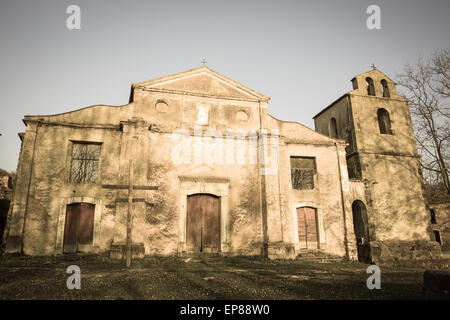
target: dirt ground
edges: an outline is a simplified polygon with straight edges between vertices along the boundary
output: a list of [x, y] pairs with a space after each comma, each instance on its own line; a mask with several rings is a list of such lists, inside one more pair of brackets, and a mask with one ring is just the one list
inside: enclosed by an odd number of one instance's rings
[[[94, 256], [31, 257], [21, 256], [3, 256], [0, 260], [0, 299], [170, 299], [220, 299], [242, 299], [246, 300], [283, 299], [423, 299], [422, 285], [424, 268], [403, 266], [389, 267], [381, 266], [381, 289], [368, 290], [365, 282], [370, 275], [366, 273], [368, 265], [357, 262], [332, 259], [322, 259], [268, 260], [261, 257], [207, 257], [197, 258], [151, 257], [134, 261], [130, 268], [126, 268], [122, 261], [113, 261], [106, 257]], [[81, 272], [81, 290], [68, 290], [66, 283], [69, 276], [66, 272], [66, 268], [71, 265], [79, 265]]]

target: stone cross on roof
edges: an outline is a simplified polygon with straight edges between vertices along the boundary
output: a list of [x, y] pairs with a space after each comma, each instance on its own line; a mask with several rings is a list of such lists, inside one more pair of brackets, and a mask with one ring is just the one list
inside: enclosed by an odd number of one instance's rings
[[204, 59], [201, 61], [202, 65], [206, 65], [207, 63], [208, 62]]

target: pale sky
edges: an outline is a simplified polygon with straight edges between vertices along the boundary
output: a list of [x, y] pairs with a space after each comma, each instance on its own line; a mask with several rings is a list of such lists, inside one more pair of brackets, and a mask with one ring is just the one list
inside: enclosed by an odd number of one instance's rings
[[[28, 0], [0, 1], [0, 167], [9, 171], [16, 170], [20, 147], [20, 140], [17, 133], [26, 131], [22, 120], [24, 115], [55, 114], [97, 104], [122, 105], [128, 102], [131, 83], [180, 72], [200, 66], [202, 58], [206, 59], [210, 68], [270, 97], [269, 112], [279, 119], [299, 122], [313, 128], [312, 117], [344, 93], [351, 90], [351, 77], [369, 70], [372, 63], [394, 80], [407, 62], [413, 62], [420, 56], [427, 57], [437, 49], [450, 47], [450, 0], [413, 1], [409, 0], [373, 1], [265, 1], [167, 0], [163, 1], [139, 0], [116, 1], [110, 0]], [[81, 30], [70, 30], [66, 28], [67, 8], [71, 3], [81, 7]], [[378, 5], [381, 9], [381, 30], [370, 30], [365, 26], [368, 15], [365, 11], [369, 5]]]

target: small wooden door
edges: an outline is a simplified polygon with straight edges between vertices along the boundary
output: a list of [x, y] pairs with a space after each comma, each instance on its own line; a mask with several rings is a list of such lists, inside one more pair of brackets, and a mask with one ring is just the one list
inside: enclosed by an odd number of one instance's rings
[[298, 233], [300, 248], [307, 249], [318, 249], [318, 239], [317, 224], [316, 209], [308, 207], [297, 208]]
[[84, 203], [75, 203], [67, 206], [63, 251], [65, 253], [71, 253], [88, 251], [92, 248], [93, 236], [94, 217], [95, 205]]
[[188, 252], [216, 252], [220, 251], [220, 198], [212, 195], [204, 194], [197, 194], [195, 195], [188, 196], [187, 201], [186, 234], [186, 244]]

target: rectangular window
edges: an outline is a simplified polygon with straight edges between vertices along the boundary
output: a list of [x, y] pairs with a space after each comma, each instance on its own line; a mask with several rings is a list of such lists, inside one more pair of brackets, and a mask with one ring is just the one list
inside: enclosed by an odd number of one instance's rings
[[315, 158], [307, 157], [290, 157], [292, 189], [296, 189], [305, 190], [314, 189], [314, 178], [316, 171]]
[[100, 154], [100, 144], [96, 143], [73, 142], [72, 146], [71, 165], [70, 177], [70, 181], [76, 183], [96, 183], [98, 179], [99, 158]]
[[431, 209], [429, 210], [431, 219], [431, 224], [437, 224], [435, 210], [433, 209]]
[[441, 239], [440, 232], [438, 230], [434, 230], [433, 232], [435, 237], [436, 242], [439, 242], [437, 243], [442, 244]]

